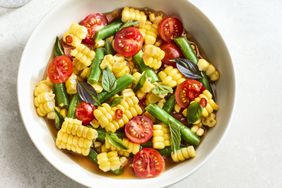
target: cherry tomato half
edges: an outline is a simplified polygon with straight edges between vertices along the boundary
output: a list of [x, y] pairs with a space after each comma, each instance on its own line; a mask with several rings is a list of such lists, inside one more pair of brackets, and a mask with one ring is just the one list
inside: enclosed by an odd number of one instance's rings
[[150, 178], [158, 176], [164, 169], [165, 167], [164, 159], [162, 157], [159, 152], [154, 149], [150, 148], [144, 148], [135, 155], [133, 161], [133, 165], [134, 171], [136, 176], [143, 178]]
[[170, 60], [181, 57], [181, 52], [178, 48], [174, 43], [167, 43], [160, 46], [160, 48], [165, 52], [165, 56], [162, 61], [165, 64], [170, 65], [176, 67], [176, 63], [175, 62], [171, 62], [168, 60]]
[[133, 142], [136, 143], [141, 144], [146, 142], [151, 139], [153, 132], [152, 130], [153, 126], [153, 121], [149, 118], [145, 116], [136, 116], [128, 122], [125, 126], [125, 133], [128, 139]]
[[114, 49], [120, 54], [126, 57], [130, 57], [135, 55], [141, 48], [143, 43], [143, 37], [139, 30], [137, 28], [133, 27], [127, 27], [129, 28], [125, 28], [120, 31], [116, 33], [114, 41]]
[[62, 83], [68, 79], [73, 72], [73, 67], [72, 60], [67, 56], [58, 56], [54, 58], [54, 59], [49, 65], [48, 67], [47, 74], [50, 79], [53, 83]]
[[205, 88], [204, 87], [202, 83], [196, 80], [190, 79], [188, 79], [184, 81], [184, 82], [177, 86], [175, 94], [177, 104], [182, 108], [186, 108], [189, 104], [189, 102], [193, 100], [200, 95]]
[[105, 15], [100, 13], [93, 13], [95, 14], [90, 14], [83, 19], [80, 23], [80, 25], [82, 25], [86, 27], [88, 31], [88, 34], [86, 38], [82, 41], [84, 44], [93, 45], [94, 43], [94, 42], [93, 38], [95, 34], [98, 30], [106, 25], [107, 25], [107, 19]]
[[182, 35], [183, 31], [184, 31], [182, 23], [178, 18], [174, 17], [166, 17], [161, 21], [159, 25], [158, 30], [160, 34], [160, 36], [164, 41], [169, 42], [173, 40], [174, 38], [179, 36]]
[[91, 104], [85, 102], [81, 102], [78, 106], [76, 110], [76, 113], [75, 114], [77, 119], [81, 120], [83, 125], [88, 125], [94, 118], [93, 112], [95, 109], [95, 107]]

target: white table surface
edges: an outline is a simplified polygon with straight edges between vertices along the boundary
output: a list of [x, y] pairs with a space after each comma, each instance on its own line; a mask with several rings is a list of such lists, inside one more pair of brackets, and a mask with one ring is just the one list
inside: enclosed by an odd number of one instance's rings
[[[282, 0], [241, 0], [237, 1], [215, 0], [211, 1], [193, 0], [192, 2], [197, 6], [207, 15], [220, 31], [230, 50], [235, 65], [237, 85], [237, 100], [232, 122], [229, 131], [215, 153], [203, 167], [191, 176], [171, 187], [175, 188], [182, 187], [271, 187], [282, 187], [282, 87], [282, 21]], [[18, 109], [16, 95], [16, 80], [19, 62], [24, 46], [33, 30], [46, 13], [50, 11], [59, 1], [51, 0], [33, 0], [23, 8], [7, 10], [0, 8], [0, 100], [0, 187], [80, 187], [80, 185], [67, 178], [50, 165], [39, 153], [30, 140], [23, 126]]]

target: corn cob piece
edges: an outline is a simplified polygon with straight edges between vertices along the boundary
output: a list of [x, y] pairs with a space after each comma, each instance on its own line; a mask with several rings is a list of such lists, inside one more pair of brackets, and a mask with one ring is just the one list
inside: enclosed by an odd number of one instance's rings
[[102, 69], [105, 69], [107, 66], [112, 71], [115, 76], [119, 78], [120, 77], [128, 73], [130, 73], [130, 69], [127, 63], [127, 62], [123, 56], [117, 55], [113, 55], [109, 54], [105, 56], [100, 65], [101, 70]]
[[112, 170], [112, 171], [115, 170], [119, 169], [121, 166], [121, 162], [119, 157], [116, 151], [112, 151], [107, 153], [105, 152], [103, 152], [97, 155], [98, 164], [100, 169], [105, 172]]
[[149, 21], [144, 22], [146, 23], [140, 24], [139, 25], [139, 30], [143, 36], [145, 43], [146, 44], [155, 44], [158, 34], [158, 25], [154, 24], [153, 24]]
[[136, 72], [132, 75], [134, 79], [133, 82], [133, 84], [136, 86], [140, 79], [142, 75], [141, 73], [137, 72]]
[[191, 127], [191, 131], [196, 134], [196, 135], [201, 137], [201, 135], [202, 137], [205, 131], [202, 127], [202, 123], [200, 121], [199, 123], [195, 124]]
[[47, 116], [48, 119], [53, 119], [54, 117], [55, 99], [54, 100], [55, 96], [54, 93], [52, 91], [52, 84], [50, 80], [48, 79], [40, 81], [38, 84], [36, 84], [34, 91], [34, 104], [36, 108], [37, 114], [42, 117]]
[[203, 118], [202, 121], [203, 125], [208, 126], [206, 127], [210, 127], [210, 128], [215, 126], [217, 122], [216, 119], [216, 115], [214, 113], [210, 113], [208, 117]]
[[213, 65], [204, 59], [199, 59], [197, 64], [200, 71], [201, 71], [205, 72], [208, 77], [209, 77], [211, 81], [215, 81], [219, 79], [220, 74], [219, 73], [214, 66], [215, 65]]
[[80, 76], [83, 80], [86, 80], [88, 77], [90, 73], [91, 68], [87, 67], [81, 71]]
[[128, 157], [131, 154], [129, 153], [136, 154], [140, 149], [140, 144], [137, 144], [129, 141], [128, 139], [124, 138], [123, 137], [123, 141], [122, 139], [124, 145], [129, 149], [125, 150], [124, 150], [117, 148], [110, 143], [109, 143], [107, 139], [106, 138], [105, 143], [103, 147], [103, 151], [118, 151], [118, 153], [119, 155]]
[[158, 96], [150, 92], [150, 94], [149, 92], [146, 96], [146, 102], [145, 100], [146, 104], [146, 105], [158, 103], [161, 99], [162, 100], [163, 99]]
[[164, 57], [165, 56], [165, 52], [158, 47], [150, 44], [146, 45], [145, 46], [143, 56], [144, 64], [156, 70], [160, 68], [162, 64], [162, 61], [161, 61]]
[[207, 100], [207, 104], [206, 106], [202, 108], [202, 116], [204, 117], [208, 117], [210, 113], [214, 112], [212, 111], [216, 111], [218, 110], [218, 106], [212, 98], [212, 94], [207, 90], [204, 90], [202, 94], [200, 94], [196, 99], [195, 97], [194, 101], [199, 102], [200, 102], [201, 98], [203, 98]]
[[169, 66], [164, 69], [164, 70], [159, 72], [158, 75], [160, 78], [162, 82], [162, 84], [166, 85], [172, 88], [173, 88], [182, 83], [185, 79], [183, 75], [179, 72], [177, 68], [173, 68], [172, 66]]
[[173, 153], [171, 153], [171, 157], [174, 162], [179, 162], [183, 161], [187, 159], [194, 158], [196, 156], [196, 152], [193, 146], [187, 146], [189, 147], [181, 148], [181, 149], [176, 151], [176, 153], [171, 152]]
[[148, 93], [150, 93], [155, 86], [152, 84], [150, 80], [151, 80], [151, 78], [147, 78], [143, 85], [137, 92], [137, 96], [140, 100], [141, 99]]
[[75, 56], [74, 63], [75, 69], [78, 71], [80, 71], [86, 68], [91, 65], [91, 63], [95, 56], [95, 52], [91, 50], [86, 46], [82, 44], [78, 44], [74, 50], [71, 50], [71, 54], [74, 58]]
[[[121, 103], [114, 107], [110, 107], [108, 103], [104, 103], [95, 110], [94, 111], [94, 115], [97, 120], [101, 126], [101, 127], [106, 129], [106, 131], [109, 131], [114, 132], [118, 129], [124, 126], [129, 120], [138, 115], [142, 113], [142, 110], [138, 103], [139, 103], [139, 101], [132, 90], [133, 89], [125, 89], [122, 93], [123, 98], [121, 102]], [[115, 118], [115, 112], [118, 108], [119, 109], [123, 111], [123, 115], [121, 119], [117, 120]]]
[[166, 147], [166, 146], [170, 146], [170, 135], [168, 126], [164, 124], [157, 124], [153, 125], [153, 137], [152, 141], [153, 145], [153, 148], [158, 149], [162, 149]]
[[158, 26], [158, 25], [162, 20], [164, 16], [163, 14], [158, 14], [154, 12], [153, 12], [149, 14], [149, 19], [154, 25]]
[[76, 23], [73, 23], [68, 30], [63, 36], [63, 40], [65, 43], [74, 47], [76, 47], [81, 44], [82, 39], [86, 38], [88, 32], [86, 27], [80, 25]]
[[73, 94], [77, 93], [76, 87], [77, 85], [77, 77], [74, 73], [66, 80], [65, 84], [67, 93], [69, 94]]
[[97, 131], [94, 129], [83, 126], [81, 121], [76, 119], [69, 118], [65, 118], [65, 119], [60, 130], [57, 135], [56, 142], [56, 146], [60, 149], [65, 149], [86, 156], [89, 154], [92, 143], [97, 137], [98, 135]]
[[125, 7], [124, 7], [122, 11], [122, 16], [121, 18], [122, 22], [139, 21], [140, 23], [141, 24], [146, 22], [147, 18], [144, 12], [133, 8]]

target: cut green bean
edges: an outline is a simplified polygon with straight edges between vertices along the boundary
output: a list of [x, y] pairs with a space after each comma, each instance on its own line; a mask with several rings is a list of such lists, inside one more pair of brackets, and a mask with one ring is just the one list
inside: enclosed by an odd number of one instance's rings
[[56, 56], [60, 56], [64, 55], [64, 52], [62, 46], [60, 42], [59, 37], [56, 37], [56, 39], [54, 47], [54, 55]]
[[99, 30], [98, 31], [95, 36], [95, 42], [97, 42], [104, 39], [109, 37], [115, 34], [115, 33], [119, 31], [119, 30], [123, 24], [123, 22], [119, 21], [115, 21], [104, 27]]
[[67, 117], [71, 118], [75, 118], [75, 114], [76, 108], [78, 104], [79, 100], [79, 96], [76, 94], [72, 97], [69, 107]]
[[176, 103], [175, 95], [171, 95], [164, 105], [163, 107], [163, 111], [164, 109], [167, 113], [171, 113], [174, 108], [174, 107]]
[[142, 88], [142, 87], [144, 84], [147, 78], [151, 78], [151, 83], [153, 83], [157, 81], [159, 81], [159, 79], [155, 73], [152, 69], [148, 69], [144, 71], [135, 88], [133, 89], [136, 91], [141, 88]]
[[142, 57], [143, 56], [143, 52], [141, 49], [138, 53], [133, 56], [134, 63], [135, 63], [140, 71], [141, 72], [146, 71], [144, 70], [150, 69], [149, 67], [145, 65]]
[[[198, 59], [193, 49], [189, 43], [188, 39], [185, 37], [177, 37], [179, 38], [175, 38], [174, 41], [181, 50], [185, 58], [186, 58], [195, 64], [198, 64]], [[206, 75], [202, 71], [202, 78], [198, 80], [205, 86], [205, 88], [211, 92], [212, 92], [212, 90], [210, 86], [210, 84]]]
[[89, 75], [88, 78], [88, 82], [91, 84], [97, 83], [99, 81], [101, 73], [100, 65], [102, 60], [103, 60], [104, 56], [104, 52], [105, 52], [104, 48], [98, 48], [95, 50], [95, 54], [96, 54], [91, 66], [91, 70]]
[[69, 105], [69, 101], [68, 100], [66, 91], [64, 83], [57, 83], [59, 84], [54, 84], [54, 90], [56, 98], [56, 102], [59, 107], [67, 107]]
[[114, 55], [115, 53], [115, 51], [112, 45], [112, 40], [111, 42], [110, 38], [107, 38], [105, 44], [105, 52], [107, 56], [109, 54]]
[[169, 126], [170, 124], [174, 124], [175, 126], [179, 127], [181, 134], [182, 138], [188, 143], [194, 145], [199, 145], [200, 141], [200, 140], [189, 128], [185, 126], [180, 122], [173, 117], [168, 113], [155, 104], [149, 104], [146, 108], [147, 111], [153, 116], [165, 124]]
[[102, 103], [106, 101], [112, 97], [116, 94], [127, 88], [133, 81], [134, 77], [129, 74], [126, 74], [121, 77], [117, 79], [117, 85], [115, 89], [110, 92], [105, 92], [105, 91], [99, 94], [99, 99], [100, 103]]

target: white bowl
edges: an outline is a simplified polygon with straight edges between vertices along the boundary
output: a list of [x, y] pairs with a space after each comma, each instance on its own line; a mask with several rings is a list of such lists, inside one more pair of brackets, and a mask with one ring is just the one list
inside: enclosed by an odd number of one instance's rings
[[[205, 162], [212, 153], [222, 138], [227, 128], [232, 112], [234, 102], [235, 88], [234, 72], [231, 59], [225, 44], [220, 35], [211, 22], [197, 8], [187, 1], [183, 0], [119, 0], [107, 0], [103, 1], [99, 0], [85, 0], [83, 1], [71, 0], [61, 2], [51, 13], [45, 17], [32, 34], [24, 50], [20, 64], [18, 76], [18, 100], [22, 118], [27, 131], [34, 144], [44, 157], [57, 169], [70, 178], [86, 186], [93, 187], [108, 187], [112, 186], [119, 187], [161, 187], [169, 185], [181, 180], [195, 171]], [[57, 149], [54, 143], [54, 140], [44, 120], [37, 116], [33, 103], [33, 92], [35, 84], [41, 80], [53, 48], [55, 36], [60, 35], [67, 29], [72, 22], [77, 22], [91, 12], [107, 12], [123, 6], [144, 7], [149, 7], [156, 10], [161, 10], [169, 14], [179, 16], [182, 20], [186, 29], [188, 29], [200, 44], [209, 59], [220, 71], [221, 77], [217, 85], [218, 101], [220, 109], [217, 115], [218, 124], [215, 128], [211, 129], [206, 137], [197, 150], [197, 155], [195, 159], [181, 163], [172, 168], [162, 173], [159, 177], [148, 179], [116, 179], [93, 173], [83, 168], [72, 160], [64, 153]]]

